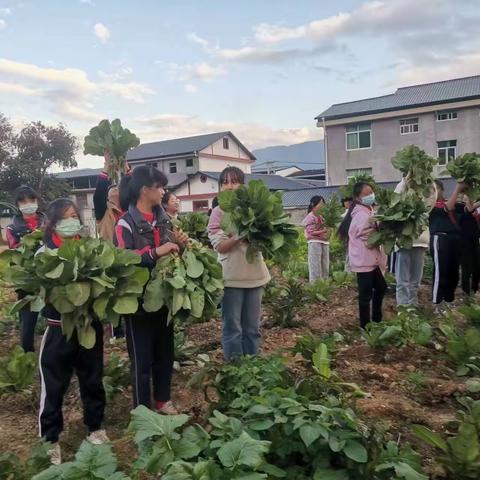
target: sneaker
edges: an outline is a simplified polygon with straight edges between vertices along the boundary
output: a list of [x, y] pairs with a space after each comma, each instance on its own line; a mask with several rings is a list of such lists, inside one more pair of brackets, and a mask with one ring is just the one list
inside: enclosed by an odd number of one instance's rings
[[100, 429], [90, 433], [87, 437], [86, 440], [92, 444], [97, 445], [105, 444], [110, 442], [110, 440], [107, 435], [105, 430], [104, 429]]
[[178, 415], [179, 413], [171, 401], [166, 401], [168, 402], [157, 402], [157, 406], [156, 411], [161, 414], [168, 415]]
[[52, 465], [59, 465], [62, 463], [61, 454], [61, 449], [59, 443], [57, 442], [58, 443], [53, 443], [51, 447], [47, 452], [47, 456], [48, 456]]

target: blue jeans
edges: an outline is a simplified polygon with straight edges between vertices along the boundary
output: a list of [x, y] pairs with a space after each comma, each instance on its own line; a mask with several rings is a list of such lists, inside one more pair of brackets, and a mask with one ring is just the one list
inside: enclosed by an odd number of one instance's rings
[[222, 338], [222, 343], [225, 360], [230, 360], [235, 357], [246, 355], [254, 355], [258, 353], [261, 337], [260, 328], [262, 293], [263, 295], [263, 287], [251, 288], [234, 288], [226, 287], [224, 291], [224, 295], [222, 303], [222, 317], [223, 321]]

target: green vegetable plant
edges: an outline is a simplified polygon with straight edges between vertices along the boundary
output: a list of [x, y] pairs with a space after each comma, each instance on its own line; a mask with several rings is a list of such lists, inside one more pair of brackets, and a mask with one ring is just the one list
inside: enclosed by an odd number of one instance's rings
[[290, 328], [298, 325], [297, 315], [301, 308], [305, 306], [305, 301], [307, 297], [304, 283], [300, 281], [288, 278], [285, 285], [281, 287], [280, 292], [275, 300], [275, 302], [272, 306], [273, 311], [272, 322], [271, 321], [272, 326], [276, 326], [284, 328]]
[[289, 257], [290, 252], [295, 249], [296, 241], [298, 237], [298, 231], [289, 221], [289, 216], [284, 213], [281, 192], [271, 193], [266, 185], [261, 180], [255, 180], [250, 182], [248, 186], [242, 186], [234, 191], [230, 190], [221, 192], [218, 197], [219, 205], [225, 213], [222, 222], [222, 228], [228, 233], [237, 235], [248, 242], [247, 259], [251, 264], [260, 252], [266, 260], [274, 258], [277, 263], [285, 263]]
[[17, 455], [8, 452], [0, 453], [0, 478], [7, 480], [31, 480], [34, 475], [46, 469], [50, 466], [50, 459], [47, 453], [51, 447], [51, 443], [40, 441], [33, 448], [29, 458], [25, 461], [19, 459]]
[[89, 154], [99, 156], [103, 156], [107, 153], [110, 158], [108, 175], [111, 180], [118, 184], [121, 176], [125, 171], [125, 167], [126, 157], [129, 150], [136, 147], [140, 144], [139, 138], [128, 129], [122, 127], [120, 119], [116, 119], [111, 122], [106, 119], [101, 121], [98, 125], [92, 128], [84, 140], [84, 155]]
[[340, 187], [339, 191], [342, 198], [347, 198], [354, 199], [353, 189], [356, 183], [368, 183], [376, 193], [377, 188], [374, 177], [371, 174], [361, 173], [354, 176], [350, 177], [347, 184]]
[[476, 327], [480, 327], [480, 305], [472, 303], [461, 305], [457, 310], [467, 318], [472, 325]]
[[122, 393], [129, 384], [130, 380], [129, 365], [128, 358], [120, 356], [117, 352], [112, 352], [104, 368], [103, 377], [103, 383], [106, 395], [107, 401], [111, 401], [118, 393]]
[[0, 392], [20, 392], [30, 387], [33, 382], [33, 378], [37, 371], [37, 362], [36, 355], [32, 352], [25, 353], [20, 346], [16, 346], [7, 357], [0, 357]]
[[168, 307], [168, 321], [177, 320], [181, 322], [189, 321], [197, 323], [210, 320], [214, 316], [223, 292], [223, 278], [222, 269], [214, 252], [195, 241], [191, 241], [180, 255], [176, 254], [171, 254], [160, 258], [151, 274], [151, 278], [146, 287], [143, 306], [147, 312], [155, 312], [164, 307]]
[[182, 230], [188, 235], [188, 237], [198, 241], [207, 247], [210, 243], [208, 237], [207, 231], [208, 221], [208, 217], [205, 213], [195, 212], [189, 212], [180, 214], [175, 222], [179, 227]]
[[450, 175], [458, 181], [466, 183], [467, 187], [465, 193], [469, 196], [472, 201], [476, 201], [480, 196], [480, 155], [476, 153], [466, 153], [457, 157], [449, 162], [447, 166], [447, 170]]
[[323, 203], [320, 206], [316, 213], [318, 215], [322, 217], [323, 221], [323, 226], [330, 228], [336, 228], [342, 219], [342, 215], [344, 212], [344, 208], [336, 195], [332, 195]]
[[307, 334], [297, 336], [295, 345], [292, 349], [292, 354], [300, 354], [307, 362], [311, 363], [313, 354], [314, 354], [321, 343], [325, 344], [329, 352], [335, 352], [338, 347], [338, 345], [344, 341], [344, 337], [340, 332], [336, 332], [319, 337], [314, 336], [311, 332], [305, 333]]

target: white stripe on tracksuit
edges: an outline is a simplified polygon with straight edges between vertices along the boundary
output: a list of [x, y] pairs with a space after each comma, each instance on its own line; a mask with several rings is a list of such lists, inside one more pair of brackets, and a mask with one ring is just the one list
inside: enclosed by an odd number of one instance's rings
[[47, 336], [50, 330], [50, 326], [47, 327], [42, 338], [39, 354], [39, 368], [41, 380], [41, 386], [40, 405], [38, 417], [39, 427], [39, 436], [42, 437], [41, 426], [41, 416], [43, 412], [45, 406], [46, 396], [46, 387], [44, 375], [42, 369], [42, 357]]
[[438, 247], [438, 235], [434, 235], [433, 238], [433, 251], [434, 269], [435, 273], [433, 289], [433, 303], [437, 303], [438, 292], [439, 284], [440, 273], [439, 268], [439, 259], [438, 254], [439, 256]]

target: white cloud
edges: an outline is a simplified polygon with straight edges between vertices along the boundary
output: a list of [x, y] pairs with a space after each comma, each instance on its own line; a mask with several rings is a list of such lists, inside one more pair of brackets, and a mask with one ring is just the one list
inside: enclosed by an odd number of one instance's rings
[[0, 18], [0, 30], [4, 29], [5, 27], [6, 29], [7, 24], [5, 20]]
[[12, 14], [12, 9], [10, 8], [0, 8], [0, 16], [8, 16]]
[[205, 62], [203, 62], [190, 67], [191, 73], [191, 77], [206, 81], [210, 81], [216, 77], [225, 74], [225, 69], [221, 66], [212, 66]]
[[115, 81], [113, 82], [121, 81], [128, 77], [133, 73], [133, 70], [130, 66], [123, 65], [116, 70], [112, 72], [105, 72], [100, 69], [97, 73], [100, 78], [105, 81]]
[[34, 96], [39, 95], [39, 91], [22, 85], [12, 83], [0, 82], [0, 93], [5, 93], [22, 95], [27, 96]]
[[95, 4], [93, 0], [80, 0], [80, 3], [87, 5], [95, 6]]
[[191, 93], [192, 94], [197, 92], [198, 91], [197, 87], [193, 84], [185, 84], [184, 88], [187, 93]]
[[187, 36], [188, 39], [197, 44], [201, 46], [205, 49], [208, 49], [209, 45], [209, 41], [201, 37], [195, 33], [189, 33]]
[[102, 43], [106, 43], [109, 39], [111, 34], [109, 30], [103, 23], [99, 22], [94, 25], [94, 31], [95, 35], [99, 38]]

